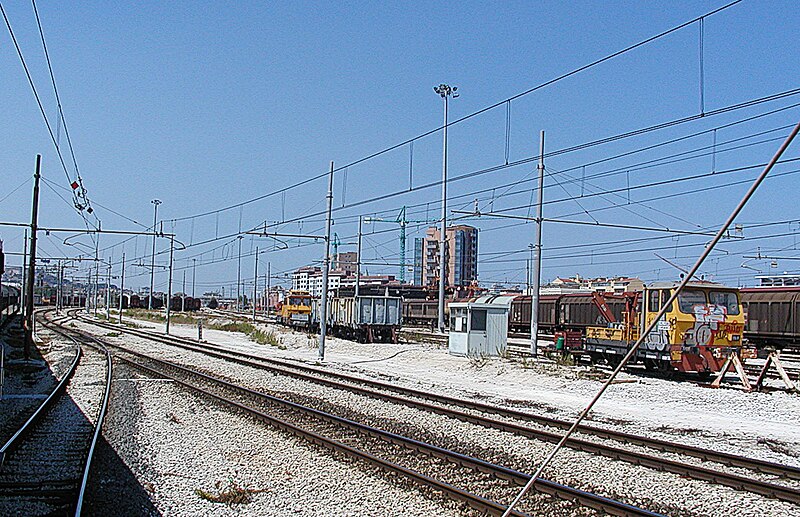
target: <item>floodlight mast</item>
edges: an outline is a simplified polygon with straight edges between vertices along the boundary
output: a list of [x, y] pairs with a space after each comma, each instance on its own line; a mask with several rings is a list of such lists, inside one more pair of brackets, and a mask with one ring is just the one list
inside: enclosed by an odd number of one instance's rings
[[446, 213], [447, 208], [446, 204], [447, 196], [447, 165], [448, 121], [449, 97], [457, 98], [459, 95], [456, 88], [443, 83], [433, 88], [436, 93], [443, 99], [444, 114], [443, 135], [442, 185], [441, 226], [439, 244], [439, 273], [438, 306], [438, 327], [440, 332], [444, 332], [445, 328], [444, 308], [445, 286], [446, 277], [445, 266], [446, 255], [445, 251], [446, 237]]

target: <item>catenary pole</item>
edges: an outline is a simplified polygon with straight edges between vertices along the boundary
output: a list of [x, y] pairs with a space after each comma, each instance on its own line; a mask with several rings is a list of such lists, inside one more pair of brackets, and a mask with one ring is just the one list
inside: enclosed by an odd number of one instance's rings
[[109, 261], [107, 268], [106, 291], [106, 320], [110, 322], [110, 309], [111, 297], [110, 292], [111, 270], [113, 259], [112, 257]]
[[148, 300], [148, 309], [152, 310], [153, 306], [154, 286], [154, 278], [155, 266], [154, 262], [155, 258], [156, 238], [156, 233], [157, 215], [158, 207], [161, 203], [161, 201], [157, 199], [150, 201], [154, 206], [153, 233], [152, 250], [151, 258], [150, 289]]
[[85, 311], [87, 315], [90, 314], [90, 308], [89, 303], [90, 297], [90, 293], [89, 293], [91, 285], [91, 265], [87, 274], [87, 282], [84, 289], [85, 297]]
[[265, 316], [269, 316], [270, 296], [270, 286], [271, 266], [271, 262], [268, 261], [267, 273], [265, 277], [266, 295], [266, 302], [264, 308], [264, 312]]
[[607, 389], [613, 382], [621, 370], [636, 352], [644, 340], [650, 333], [672, 305], [686, 285], [690, 282], [712, 250], [723, 237], [757, 189], [796, 136], [800, 130], [800, 123], [798, 123], [757, 178], [753, 182], [744, 196], [714, 237], [704, 249], [700, 256], [670, 297], [617, 366], [587, 406], [579, 415], [558, 443], [540, 465], [527, 483], [503, 513], [503, 517], [509, 516], [515, 507], [540, 477], [545, 469], [575, 431]]
[[357, 246], [357, 257], [356, 266], [357, 264], [356, 274], [355, 297], [358, 297], [360, 292], [361, 274], [361, 266], [362, 260], [361, 256], [362, 252], [362, 217], [363, 216], [359, 215], [358, 225]]
[[252, 308], [252, 315], [254, 324], [256, 320], [256, 308], [258, 281], [258, 257], [259, 251], [257, 246], [255, 249], [254, 281], [253, 293]]
[[39, 195], [39, 187], [41, 164], [41, 156], [39, 153], [36, 158], [32, 206], [31, 229], [28, 280], [26, 287], [27, 292], [26, 297], [25, 331], [24, 350], [24, 360], [30, 360], [30, 351], [33, 345], [33, 309], [34, 305], [33, 292], [35, 280], [35, 268]]
[[541, 252], [542, 242], [543, 191], [544, 181], [544, 142], [545, 134], [543, 129], [540, 134], [540, 150], [538, 168], [539, 175], [538, 180], [537, 207], [536, 230], [536, 243], [533, 251], [532, 270], [531, 305], [531, 313], [530, 330], [531, 334], [530, 349], [531, 355], [535, 358], [538, 354], [538, 333], [539, 327], [538, 323], [539, 293], [540, 289], [542, 256]]
[[173, 269], [174, 237], [170, 237], [170, 245], [169, 268], [168, 289], [168, 293], [166, 303], [166, 329], [165, 327], [166, 334], [169, 334], [170, 328], [171, 307], [172, 289]]
[[125, 268], [125, 253], [122, 254], [121, 271], [121, 276], [119, 293], [119, 323], [122, 324], [123, 314], [123, 306], [124, 290]]
[[23, 259], [21, 270], [22, 283], [21, 296], [21, 309], [23, 321], [25, 321], [27, 310], [27, 292], [26, 269], [28, 249], [28, 229], [26, 228], [24, 232]]
[[60, 314], [61, 303], [62, 291], [62, 286], [63, 278], [62, 280], [63, 266], [63, 261], [58, 259], [57, 264], [57, 275], [56, 298], [56, 314]]
[[239, 312], [242, 306], [241, 293], [241, 254], [242, 242], [243, 236], [239, 235], [238, 237], [238, 248], [237, 271], [237, 290], [236, 311]]
[[196, 282], [196, 260], [194, 257], [192, 260], [192, 297], [195, 298], [196, 296], [195, 290]]
[[98, 311], [98, 307], [99, 285], [99, 263], [100, 265], [99, 256], [99, 239], [94, 243], [96, 244], [95, 257], [95, 269], [93, 303], [93, 308], [94, 316], [97, 317]]
[[330, 241], [332, 214], [333, 188], [334, 168], [334, 162], [332, 161], [330, 167], [328, 192], [327, 197], [326, 232], [325, 237], [325, 248], [322, 277], [322, 296], [320, 302], [320, 331], [318, 357], [319, 361], [324, 361], [325, 349], [325, 341], [327, 325], [328, 279], [329, 275], [330, 259]]

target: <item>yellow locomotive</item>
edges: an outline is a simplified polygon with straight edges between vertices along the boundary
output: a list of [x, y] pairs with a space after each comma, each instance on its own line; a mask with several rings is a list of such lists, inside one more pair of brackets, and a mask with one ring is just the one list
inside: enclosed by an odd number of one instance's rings
[[285, 298], [278, 311], [278, 317], [279, 321], [289, 326], [308, 327], [310, 324], [312, 309], [312, 297], [307, 291], [291, 290]]
[[[738, 289], [708, 282], [692, 282], [686, 286], [638, 349], [634, 359], [652, 370], [681, 372], [707, 375], [720, 371], [730, 354], [742, 354], [742, 341], [745, 319], [740, 302]], [[625, 315], [623, 322], [606, 327], [587, 327], [585, 349], [595, 360], [604, 360], [613, 365], [617, 364], [639, 337], [641, 330], [650, 325], [680, 283], [654, 283], [641, 292], [627, 293], [633, 298], [628, 305], [630, 309]]]

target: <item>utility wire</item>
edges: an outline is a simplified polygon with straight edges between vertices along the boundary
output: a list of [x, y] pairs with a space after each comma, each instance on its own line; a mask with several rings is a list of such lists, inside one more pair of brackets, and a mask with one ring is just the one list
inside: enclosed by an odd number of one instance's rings
[[[64, 130], [75, 171], [77, 182], [79, 186], [80, 193], [79, 195], [76, 188], [73, 193], [74, 197], [80, 195], [83, 201], [83, 205], [88, 208], [92, 208], [86, 193], [80, 173], [68, 127], [63, 113], [63, 109], [55, 78], [47, 46], [45, 39], [37, 6], [35, 0], [31, 0], [36, 19], [46, 61], [54, 93], [57, 103], [58, 114], [63, 125]], [[57, 150], [59, 146], [56, 141]]]
[[[693, 115], [624, 133], [546, 153], [544, 157], [553, 157], [605, 144], [682, 124], [704, 118], [697, 115]], [[772, 95], [728, 106], [714, 110], [705, 113], [705, 118], [756, 105], [762, 103], [781, 99], [786, 97], [800, 94], [800, 87]], [[412, 190], [404, 189], [357, 201], [347, 205], [333, 208], [334, 212], [382, 201], [414, 191], [424, 190], [441, 185], [442, 180], [436, 180], [413, 188]], [[525, 164], [538, 160], [540, 156], [536, 155], [505, 164], [492, 166], [465, 173], [448, 179], [449, 184], [459, 181], [476, 177]], [[308, 215], [308, 217], [322, 216], [325, 212], [318, 212]], [[286, 223], [295, 222], [298, 218], [285, 220]]]
[[[486, 112], [505, 105], [510, 102], [525, 96], [634, 50], [725, 10], [741, 2], [743, 0], [735, 0], [727, 4], [633, 44], [530, 88], [524, 91], [468, 114], [449, 123], [424, 132], [418, 135], [333, 169], [335, 173], [364, 162], [409, 144], [415, 141], [463, 122]], [[173, 219], [177, 221], [210, 215], [240, 207], [306, 184], [325, 177], [331, 172], [328, 171], [272, 192], [215, 210]], [[703, 116], [703, 114], [698, 114], [690, 119]], [[404, 189], [404, 192], [409, 192], [415, 189]]]
[[[60, 162], [68, 183], [72, 183], [65, 161], [57, 140], [55, 136], [38, 92], [34, 83], [27, 64], [12, 28], [7, 15], [1, 3], [0, 4], [0, 12], [3, 18], [27, 78], [30, 87], [33, 93], [49, 134], [54, 145]], [[75, 206], [76, 211], [82, 218], [87, 229], [91, 226], [82, 210]], [[91, 234], [91, 238], [94, 242], [96, 236]]]
[[632, 346], [597, 393], [564, 434], [562, 438], [547, 457], [541, 462], [536, 471], [505, 511], [503, 517], [510, 515], [514, 508], [534, 484], [559, 451], [565, 444], [617, 376], [622, 369], [635, 353], [646, 337], [652, 332], [656, 325], [702, 265], [717, 243], [720, 240], [775, 165], [800, 130], [799, 122], [788, 136], [756, 179], [725, 222], [720, 228], [716, 236], [705, 249], [679, 285], [673, 292], [665, 304]]

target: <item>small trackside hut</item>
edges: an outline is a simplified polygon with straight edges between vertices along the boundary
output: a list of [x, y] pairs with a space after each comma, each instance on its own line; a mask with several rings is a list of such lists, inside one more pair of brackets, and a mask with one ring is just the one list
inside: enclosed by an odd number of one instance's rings
[[508, 320], [511, 303], [515, 296], [511, 295], [490, 295], [480, 297], [467, 302], [456, 302], [450, 303], [450, 329], [448, 343], [449, 353], [453, 355], [473, 357], [494, 357], [506, 355], [507, 341]]

